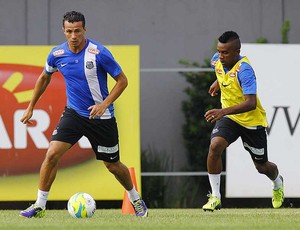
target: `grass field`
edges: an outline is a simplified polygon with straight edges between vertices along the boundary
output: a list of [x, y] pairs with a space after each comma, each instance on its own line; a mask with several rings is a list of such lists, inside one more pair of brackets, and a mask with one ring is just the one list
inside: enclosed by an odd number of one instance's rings
[[36, 218], [28, 219], [18, 216], [19, 211], [15, 210], [0, 210], [0, 229], [38, 229], [42, 230], [51, 229], [115, 229], [129, 230], [136, 229], [157, 229], [161, 230], [186, 229], [216, 229], [229, 230], [237, 229], [242, 230], [246, 229], [277, 230], [282, 229], [287, 230], [300, 229], [300, 209], [287, 208], [285, 209], [223, 209], [219, 211], [211, 212], [205, 212], [200, 209], [149, 209], [149, 218], [138, 218], [133, 215], [122, 215], [121, 210], [113, 209], [98, 209], [93, 217], [88, 219], [72, 219], [66, 210], [47, 210], [45, 218]]

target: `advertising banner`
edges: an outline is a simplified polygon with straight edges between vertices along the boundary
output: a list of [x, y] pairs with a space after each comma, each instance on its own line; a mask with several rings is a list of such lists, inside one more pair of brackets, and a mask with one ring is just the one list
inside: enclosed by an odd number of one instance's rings
[[[248, 57], [253, 67], [256, 74], [258, 85], [258, 92], [261, 102], [267, 113], [268, 125], [268, 151], [269, 161], [274, 162], [278, 166], [280, 173], [284, 179], [285, 197], [300, 197], [300, 185], [298, 180], [300, 176], [299, 164], [300, 160], [299, 148], [300, 134], [300, 107], [298, 91], [299, 91], [300, 79], [297, 69], [300, 65], [300, 61], [297, 54], [300, 52], [300, 45], [284, 44], [242, 44], [241, 54]], [[272, 197], [272, 182], [264, 175], [258, 173], [248, 153], [244, 149], [240, 138], [228, 148], [226, 166], [226, 197]]]
[[[43, 69], [48, 54], [53, 46], [0, 46], [0, 93], [1, 97], [0, 118], [0, 201], [10, 201], [35, 200], [37, 193], [40, 167], [46, 153], [52, 133], [66, 105], [65, 84], [62, 75], [58, 72], [53, 74], [50, 84], [36, 105], [32, 119], [34, 125], [23, 125], [20, 120], [31, 98], [35, 83]], [[68, 200], [70, 196], [77, 192], [82, 191], [90, 194], [97, 200], [122, 200], [124, 195], [124, 189], [115, 178], [106, 168], [102, 161], [97, 161], [88, 141], [85, 137], [78, 142], [61, 159], [58, 172], [50, 193], [49, 200]], [[115, 113], [119, 129], [120, 149], [121, 161], [129, 167], [134, 167], [139, 191], [141, 187], [140, 166], [140, 153], [139, 80], [139, 46], [107, 46], [121, 66], [129, 81], [129, 85], [115, 103]], [[110, 88], [114, 85], [115, 81], [108, 75]]]

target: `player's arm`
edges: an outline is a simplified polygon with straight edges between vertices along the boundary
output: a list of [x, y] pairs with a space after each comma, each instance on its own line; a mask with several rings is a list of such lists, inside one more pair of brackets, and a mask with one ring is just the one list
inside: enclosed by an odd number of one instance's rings
[[205, 119], [210, 122], [214, 122], [217, 120], [218, 120], [227, 115], [239, 114], [240, 113], [248, 112], [255, 109], [257, 100], [256, 99], [256, 95], [254, 94], [250, 94], [252, 95], [244, 95], [244, 102], [241, 103], [237, 105], [225, 108], [219, 109], [214, 109], [210, 110], [205, 113]]
[[220, 87], [217, 80], [215, 80], [210, 87], [208, 93], [212, 96], [214, 96], [218, 95], [218, 91], [220, 90]]
[[244, 95], [244, 102], [241, 103], [237, 105], [231, 107], [225, 108], [223, 110], [224, 115], [228, 115], [237, 114], [241, 113], [248, 112], [255, 109], [256, 107], [257, 102], [256, 98], [256, 94], [252, 94], [248, 95]]
[[108, 108], [110, 104], [111, 104], [120, 96], [127, 86], [128, 85], [128, 81], [126, 76], [122, 70], [121, 73], [117, 76], [113, 78], [116, 82], [110, 93], [101, 104], [94, 105], [89, 107], [88, 110], [91, 110], [90, 115], [90, 119], [93, 119], [97, 117], [98, 116], [102, 116], [107, 108]]
[[128, 81], [126, 76], [122, 70], [121, 73], [117, 76], [113, 78], [116, 82], [116, 83], [109, 94], [106, 98], [102, 103], [103, 104], [107, 107], [106, 108], [111, 104], [120, 96], [127, 86], [128, 85]]
[[44, 92], [51, 80], [51, 73], [50, 75], [48, 74], [43, 71], [36, 82], [33, 93], [32, 98], [27, 108], [24, 113], [22, 118], [20, 120], [22, 123], [27, 124], [27, 123], [31, 124], [30, 119], [32, 116], [35, 105], [39, 99], [40, 97]]
[[234, 106], [229, 107], [221, 109], [220, 110], [222, 111], [219, 111], [220, 115], [220, 116], [224, 116], [229, 115], [238, 114], [246, 112], [248, 112], [255, 109], [256, 108], [256, 104], [257, 100], [256, 99], [256, 95], [254, 94], [250, 95], [244, 95], [244, 102], [241, 103]]
[[[215, 96], [218, 95], [218, 91], [220, 91], [220, 87], [218, 83], [218, 82], [217, 78], [211, 85], [208, 92], [211, 96]], [[218, 59], [219, 59], [219, 55], [218, 52], [216, 52], [211, 59], [210, 63], [211, 67], [211, 68], [215, 70], [215, 65]]]
[[248, 112], [255, 109], [257, 105], [256, 92], [256, 78], [254, 72], [252, 68], [249, 64], [243, 63], [243, 66], [241, 66], [241, 71], [239, 72], [238, 79], [240, 83], [243, 93], [244, 97], [244, 101], [241, 103], [230, 107], [219, 109], [215, 109], [207, 111], [205, 115], [206, 120], [210, 122], [213, 122], [222, 118], [223, 116], [237, 114], [241, 113]]

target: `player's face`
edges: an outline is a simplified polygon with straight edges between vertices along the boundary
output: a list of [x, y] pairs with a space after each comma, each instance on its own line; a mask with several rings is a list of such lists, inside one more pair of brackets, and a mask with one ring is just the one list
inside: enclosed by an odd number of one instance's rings
[[81, 21], [72, 23], [65, 20], [63, 30], [68, 42], [70, 48], [75, 49], [75, 50], [78, 49], [83, 48], [83, 47], [85, 43], [85, 37], [84, 37], [86, 30], [83, 26]]
[[230, 42], [224, 43], [218, 42], [217, 46], [217, 50], [219, 54], [219, 58], [221, 63], [223, 66], [225, 68], [229, 70], [235, 65], [238, 60], [239, 56], [240, 50], [235, 47], [237, 46], [233, 43], [235, 42]]

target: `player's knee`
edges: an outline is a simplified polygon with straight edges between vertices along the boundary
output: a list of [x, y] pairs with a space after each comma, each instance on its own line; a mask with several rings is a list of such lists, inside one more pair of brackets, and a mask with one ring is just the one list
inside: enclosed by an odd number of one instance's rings
[[277, 177], [278, 173], [278, 169], [276, 165], [274, 163], [267, 161], [266, 163], [260, 164], [256, 163], [255, 165], [257, 170], [260, 174], [263, 174], [267, 176], [271, 179], [275, 179]]
[[262, 164], [256, 164], [256, 168], [259, 173], [262, 174], [267, 174], [268, 172], [268, 168], [266, 163]]
[[48, 151], [46, 155], [45, 162], [46, 160], [47, 164], [49, 164], [54, 165], [54, 166], [58, 164], [59, 158], [60, 160], [59, 154], [55, 153], [57, 152], [52, 151]]
[[110, 163], [106, 162], [105, 165], [106, 167], [109, 171], [110, 172], [113, 174], [116, 174], [117, 170], [118, 172], [118, 168], [119, 168], [117, 163]]
[[214, 158], [215, 156], [216, 158], [220, 157], [224, 149], [218, 142], [213, 142], [210, 144], [209, 151], [209, 156]]
[[256, 168], [258, 172], [258, 173], [263, 174], [267, 173], [266, 172], [265, 168], [258, 166], [256, 166]]

